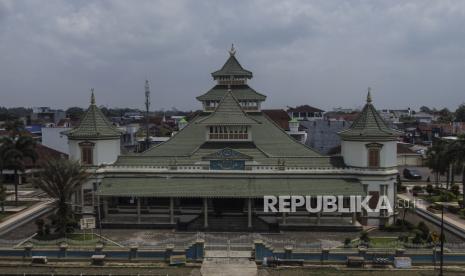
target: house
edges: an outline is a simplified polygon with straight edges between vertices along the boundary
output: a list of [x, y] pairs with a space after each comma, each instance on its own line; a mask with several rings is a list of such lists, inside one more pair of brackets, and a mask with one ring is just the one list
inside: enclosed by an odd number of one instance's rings
[[324, 110], [319, 109], [308, 105], [302, 105], [292, 108], [293, 107], [288, 108], [287, 112], [289, 116], [293, 119], [300, 120], [313, 120], [322, 119], [324, 111]]

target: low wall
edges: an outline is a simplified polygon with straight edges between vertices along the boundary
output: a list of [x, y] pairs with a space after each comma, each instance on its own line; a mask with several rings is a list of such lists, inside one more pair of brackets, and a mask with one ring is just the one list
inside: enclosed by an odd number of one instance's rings
[[[363, 257], [368, 261], [372, 261], [374, 257], [383, 257], [387, 258], [391, 261], [393, 261], [395, 257], [401, 256], [410, 257], [413, 265], [438, 265], [440, 257], [440, 252], [433, 249], [429, 250], [415, 250], [393, 249], [388, 250], [376, 249], [366, 249], [362, 248], [356, 249], [336, 249], [332, 250], [328, 249], [315, 249], [303, 251], [295, 250], [290, 246], [283, 249], [274, 249], [261, 240], [254, 241], [254, 245], [256, 262], [261, 263], [265, 257], [272, 257], [282, 259], [300, 259], [309, 262], [314, 262], [332, 264], [337, 263], [335, 264], [345, 263], [348, 256], [359, 256]], [[461, 253], [452, 253], [444, 252], [444, 262], [448, 264], [465, 264], [465, 252]]]

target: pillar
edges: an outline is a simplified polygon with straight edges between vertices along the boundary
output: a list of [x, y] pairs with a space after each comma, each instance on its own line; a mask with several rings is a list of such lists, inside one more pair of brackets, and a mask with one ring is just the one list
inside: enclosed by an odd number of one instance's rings
[[104, 217], [105, 219], [108, 215], [108, 200], [107, 198], [103, 198], [103, 209]]
[[81, 214], [84, 210], [84, 190], [81, 184], [80, 194], [80, 198], [81, 202], [80, 201], [81, 210]]
[[354, 211], [352, 214], [352, 225], [356, 225], [357, 223], [356, 214]]
[[286, 214], [284, 211], [282, 214], [282, 224], [285, 225], [287, 224]]
[[170, 204], [169, 208], [170, 224], [174, 224], [175, 223], [174, 220], [174, 198], [170, 197], [169, 206]]
[[317, 215], [317, 225], [320, 225], [321, 219], [321, 212], [318, 212]]
[[139, 223], [140, 225], [141, 221], [141, 198], [139, 197], [136, 198], [137, 202], [137, 223]]
[[248, 205], [248, 228], [252, 228], [252, 199], [250, 198], [247, 199]]
[[203, 198], [204, 212], [204, 228], [208, 228], [208, 205], [207, 198]]

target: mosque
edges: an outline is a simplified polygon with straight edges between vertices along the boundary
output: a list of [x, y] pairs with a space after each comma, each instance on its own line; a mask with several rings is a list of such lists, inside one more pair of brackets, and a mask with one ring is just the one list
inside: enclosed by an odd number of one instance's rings
[[92, 174], [92, 178], [74, 196], [75, 205], [82, 214], [95, 216], [104, 228], [170, 228], [180, 230], [241, 231], [276, 231], [289, 229], [359, 231], [363, 225], [379, 226], [392, 223], [395, 213], [384, 210], [378, 212], [328, 213], [311, 214], [300, 208], [292, 213], [270, 213], [263, 210], [263, 196], [304, 195], [333, 195], [344, 196], [343, 202], [351, 196], [371, 195], [370, 206], [376, 205], [380, 196], [386, 196], [393, 207], [396, 196], [396, 177], [397, 173], [396, 142], [400, 133], [387, 125], [375, 109], [369, 92], [365, 106], [350, 128], [340, 133], [342, 141], [341, 156], [324, 156], [291, 137], [261, 111], [262, 103], [267, 99], [265, 95], [254, 90], [248, 83], [253, 77], [252, 72], [243, 68], [236, 57], [236, 52], [233, 47], [225, 64], [211, 75], [216, 83], [209, 91], [197, 97], [202, 105], [202, 112], [188, 122], [180, 126], [180, 130], [166, 142], [154, 146], [139, 154], [120, 155], [120, 131], [99, 111], [93, 92], [90, 105], [83, 117], [79, 126], [67, 132], [71, 159], [79, 160]]

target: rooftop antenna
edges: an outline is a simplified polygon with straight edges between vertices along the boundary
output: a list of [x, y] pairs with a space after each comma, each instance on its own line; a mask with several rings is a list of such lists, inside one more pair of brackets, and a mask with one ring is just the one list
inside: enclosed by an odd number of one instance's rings
[[149, 117], [150, 99], [150, 87], [149, 82], [146, 78], [145, 85], [145, 98], [146, 116], [146, 133], [145, 146], [145, 150], [147, 150], [148, 149], [150, 145], [149, 126]]

